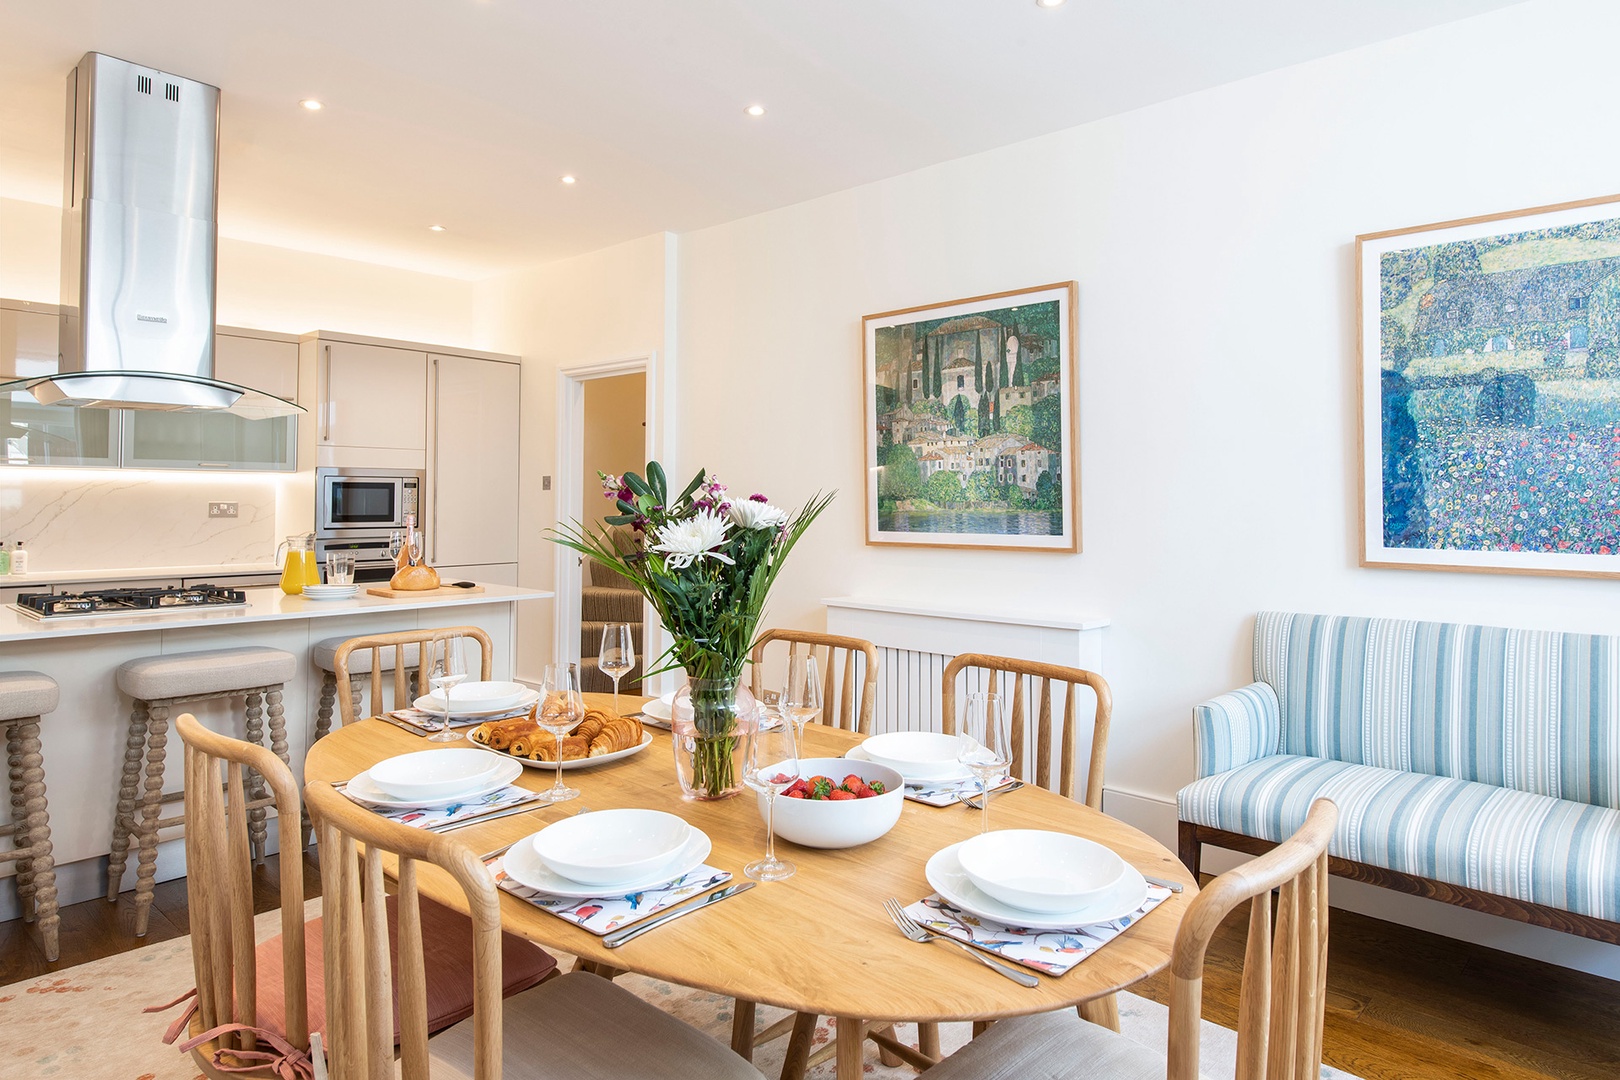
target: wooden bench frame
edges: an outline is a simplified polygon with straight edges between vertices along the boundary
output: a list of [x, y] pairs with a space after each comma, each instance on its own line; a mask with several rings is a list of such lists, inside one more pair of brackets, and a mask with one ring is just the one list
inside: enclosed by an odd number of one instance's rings
[[[1620, 924], [1563, 910], [1332, 856], [1328, 860], [1330, 874], [1454, 905], [1620, 946]], [[1178, 822], [1178, 856], [1195, 878], [1199, 874], [1203, 844], [1260, 856], [1276, 847], [1277, 843], [1182, 820]]]

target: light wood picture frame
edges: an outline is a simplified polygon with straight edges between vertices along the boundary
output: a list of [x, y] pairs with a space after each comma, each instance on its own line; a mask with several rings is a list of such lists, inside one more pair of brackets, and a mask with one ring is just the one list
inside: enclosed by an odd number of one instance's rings
[[1361, 560], [1362, 566], [1605, 577], [1620, 576], [1620, 195], [1363, 235], [1356, 242], [1360, 356]]
[[1078, 285], [1069, 281], [884, 312], [863, 317], [863, 335], [867, 544], [1064, 552], [1080, 551], [1079, 433], [1076, 360]]

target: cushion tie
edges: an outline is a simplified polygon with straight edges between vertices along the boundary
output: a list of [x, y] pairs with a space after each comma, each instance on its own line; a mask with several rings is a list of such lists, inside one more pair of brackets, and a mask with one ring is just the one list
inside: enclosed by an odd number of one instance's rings
[[[268, 1067], [282, 1080], [314, 1080], [313, 1062], [307, 1053], [294, 1047], [280, 1034], [260, 1027], [238, 1023], [226, 1023], [201, 1033], [179, 1045], [180, 1052], [189, 1053], [200, 1045], [234, 1032], [246, 1032], [274, 1048], [274, 1052], [257, 1049], [217, 1049], [212, 1056], [212, 1065], [222, 1073], [256, 1072]], [[193, 988], [171, 1002], [143, 1009], [143, 1013], [157, 1013], [169, 1010], [184, 1002], [189, 1002], [181, 1015], [167, 1028], [162, 1041], [167, 1045], [173, 1045], [198, 1010], [197, 991]], [[229, 1065], [223, 1059], [227, 1056], [245, 1064]]]

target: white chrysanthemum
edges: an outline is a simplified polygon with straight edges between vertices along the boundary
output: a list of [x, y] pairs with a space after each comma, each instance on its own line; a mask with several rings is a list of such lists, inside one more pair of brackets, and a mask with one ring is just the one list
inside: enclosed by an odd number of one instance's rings
[[713, 558], [727, 564], [733, 564], [734, 560], [721, 552], [713, 550], [725, 542], [730, 523], [725, 516], [710, 511], [702, 511], [690, 518], [670, 523], [657, 532], [657, 543], [650, 545], [651, 549], [665, 554], [667, 565], [673, 569], [683, 569], [705, 558]]
[[776, 529], [786, 524], [789, 516], [784, 510], [768, 503], [749, 499], [732, 503], [730, 509], [731, 520], [737, 525], [745, 530]]

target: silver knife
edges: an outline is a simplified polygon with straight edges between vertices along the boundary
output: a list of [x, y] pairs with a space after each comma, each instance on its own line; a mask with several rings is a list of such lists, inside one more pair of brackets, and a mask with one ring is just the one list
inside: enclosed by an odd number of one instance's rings
[[1147, 875], [1143, 875], [1145, 881], [1151, 884], [1166, 888], [1173, 893], [1181, 893], [1183, 890], [1183, 886], [1176, 882], [1166, 879], [1159, 878]]
[[426, 831], [443, 833], [532, 811], [544, 809], [553, 804], [537, 800], [532, 800], [501, 810], [470, 818], [452, 821], [447, 823], [427, 826]]
[[710, 905], [753, 888], [757, 882], [745, 881], [710, 893], [700, 898], [685, 901], [657, 916], [633, 926], [607, 934], [601, 939], [606, 948], [617, 948], [636, 937], [673, 919], [686, 915]]

